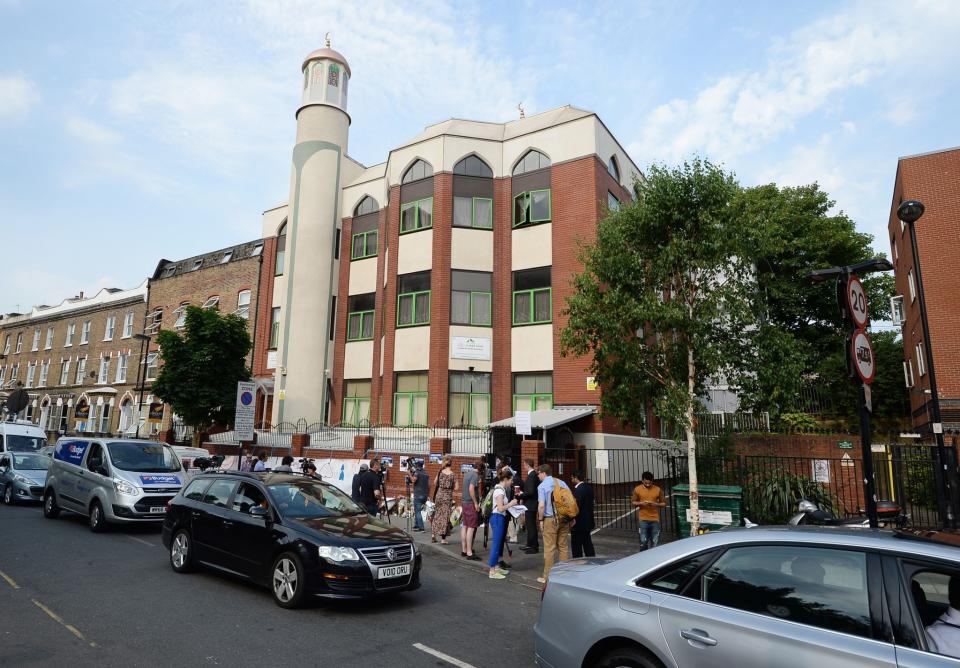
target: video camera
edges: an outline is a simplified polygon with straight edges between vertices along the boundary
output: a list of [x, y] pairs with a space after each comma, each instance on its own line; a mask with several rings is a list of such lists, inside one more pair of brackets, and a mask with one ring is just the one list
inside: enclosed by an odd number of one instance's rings
[[305, 457], [298, 460], [301, 470], [302, 474], [308, 474], [308, 467], [313, 466], [314, 470], [316, 470], [316, 467], [314, 463], [314, 459]]

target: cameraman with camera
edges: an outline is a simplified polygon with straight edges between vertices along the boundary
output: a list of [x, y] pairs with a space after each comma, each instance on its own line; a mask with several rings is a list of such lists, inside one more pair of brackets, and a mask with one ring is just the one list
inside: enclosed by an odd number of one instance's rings
[[409, 464], [408, 477], [408, 483], [413, 486], [414, 524], [413, 531], [417, 531], [421, 532], [425, 531], [422, 515], [422, 509], [428, 498], [429, 494], [429, 477], [418, 462], [411, 459]]

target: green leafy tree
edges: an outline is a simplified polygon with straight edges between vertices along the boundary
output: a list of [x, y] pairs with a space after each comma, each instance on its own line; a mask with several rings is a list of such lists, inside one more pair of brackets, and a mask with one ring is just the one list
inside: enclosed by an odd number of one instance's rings
[[247, 321], [233, 314], [222, 315], [216, 310], [189, 306], [186, 312], [185, 327], [182, 334], [171, 330], [162, 330], [157, 337], [162, 365], [152, 388], [154, 394], [172, 407], [173, 411], [199, 432], [215, 425], [229, 425], [234, 419], [237, 383], [249, 380], [251, 376], [246, 364], [246, 357], [251, 348], [251, 340], [247, 328]]
[[[582, 248], [581, 259], [585, 269], [574, 280], [575, 293], [567, 300], [568, 323], [561, 335], [562, 353], [590, 357], [590, 369], [601, 386], [601, 409], [628, 425], [643, 425], [649, 406], [685, 437], [688, 456], [691, 509], [696, 520], [699, 511], [694, 412], [706, 380], [712, 377], [736, 378], [744, 370], [751, 322], [752, 271], [745, 254], [742, 219], [735, 205], [740, 189], [733, 177], [708, 162], [697, 160], [674, 169], [652, 166], [645, 182], [635, 184], [636, 201], [622, 205], [599, 224], [594, 244]], [[699, 523], [693, 522], [691, 529], [695, 534]]]

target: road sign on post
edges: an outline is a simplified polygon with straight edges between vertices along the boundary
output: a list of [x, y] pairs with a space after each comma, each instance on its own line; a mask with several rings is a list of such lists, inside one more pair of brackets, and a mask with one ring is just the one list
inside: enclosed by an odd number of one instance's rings
[[870, 385], [875, 377], [876, 366], [871, 342], [866, 332], [862, 329], [858, 329], [853, 332], [851, 339], [851, 362], [857, 374], [864, 384]]
[[255, 398], [256, 386], [254, 382], [241, 382], [237, 386], [237, 394], [234, 425], [235, 438], [239, 441], [252, 441], [254, 437], [255, 410], [256, 404]]
[[864, 329], [867, 325], [869, 321], [868, 305], [866, 295], [862, 283], [856, 275], [850, 275], [847, 280], [846, 289], [846, 305], [847, 311], [856, 329]]

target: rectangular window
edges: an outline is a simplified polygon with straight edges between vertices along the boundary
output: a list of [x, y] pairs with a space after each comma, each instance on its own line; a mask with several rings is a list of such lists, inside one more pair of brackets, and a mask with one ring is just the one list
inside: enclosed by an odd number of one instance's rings
[[53, 326], [47, 328], [45, 344], [45, 350], [49, 350], [52, 349], [55, 329]]
[[454, 197], [453, 226], [457, 227], [487, 229], [493, 229], [493, 202], [491, 198], [475, 197], [458, 197]]
[[118, 356], [118, 363], [116, 372], [115, 383], [119, 384], [126, 382], [129, 357], [129, 354], [125, 353]]
[[427, 423], [427, 391], [428, 375], [425, 371], [421, 373], [397, 373], [396, 378], [396, 391], [394, 397], [394, 425], [401, 426], [415, 424], [422, 425]]
[[40, 375], [38, 387], [46, 387], [49, 373], [50, 362], [51, 361], [47, 360], [41, 363], [40, 371]]
[[910, 269], [907, 276], [908, 282], [908, 286], [910, 295], [911, 303], [916, 300], [916, 290], [913, 273], [912, 269]]
[[162, 325], [163, 311], [162, 307], [157, 307], [146, 316], [146, 321], [144, 329], [144, 334], [151, 335], [157, 333], [161, 326]]
[[918, 343], [915, 347], [915, 351], [917, 363], [917, 368], [918, 372], [921, 377], [926, 374], [925, 355], [923, 343]]
[[109, 369], [111, 361], [111, 357], [101, 357], [97, 383], [100, 384], [104, 384], [108, 383], [109, 375]]
[[32, 352], [35, 352], [39, 350], [39, 346], [41, 334], [41, 327], [36, 327], [34, 333], [31, 349]]
[[540, 268], [513, 272], [513, 325], [521, 325], [548, 323], [552, 321], [552, 306], [551, 267]]
[[78, 358], [77, 363], [77, 369], [75, 379], [75, 384], [82, 385], [84, 380], [86, 363], [86, 357]]
[[79, 344], [81, 345], [89, 343], [89, 338], [92, 326], [92, 321], [88, 320], [83, 322]]
[[68, 384], [71, 363], [71, 359], [67, 358], [61, 362], [61, 369], [60, 380], [59, 385], [64, 386]]
[[36, 368], [36, 364], [32, 362], [28, 363], [27, 370], [25, 385], [26, 388], [30, 388], [33, 387], [34, 380]]
[[449, 378], [449, 403], [448, 418], [450, 426], [463, 425], [482, 426], [488, 424], [490, 420], [490, 403], [491, 373], [451, 372]]
[[902, 363], [903, 365], [905, 384], [907, 388], [912, 388], [914, 385], [914, 378], [912, 362], [910, 359]]
[[286, 232], [284, 231], [281, 235], [277, 237], [277, 242], [275, 256], [275, 276], [281, 276], [284, 272], [286, 236]]
[[270, 332], [269, 345], [269, 349], [276, 349], [278, 345], [280, 325], [280, 307], [274, 307], [272, 310], [271, 328]]
[[549, 222], [552, 217], [552, 198], [550, 189], [543, 189], [520, 193], [514, 196], [513, 219], [513, 226], [517, 227], [523, 225], [536, 223]]
[[433, 198], [431, 197], [413, 202], [402, 204], [401, 209], [400, 232], [402, 234], [432, 227], [432, 220]]
[[10, 344], [11, 335], [7, 333], [5, 340], [5, 342], [3, 354], [6, 355], [10, 353], [11, 342]]
[[553, 396], [552, 373], [515, 374], [513, 380], [514, 387], [513, 400], [513, 412], [520, 411], [546, 410], [553, 407]]
[[66, 337], [64, 347], [72, 346], [75, 333], [76, 326], [73, 322], [67, 326]]
[[492, 274], [483, 272], [474, 272], [453, 270], [451, 274], [451, 324], [486, 326], [492, 326]]
[[350, 296], [348, 300], [347, 341], [373, 340], [375, 309], [375, 293]]
[[354, 234], [352, 238], [351, 260], [357, 260], [377, 256], [378, 230], [370, 230], [370, 231]]
[[403, 275], [399, 277], [399, 286], [397, 320], [397, 327], [428, 325], [430, 320], [430, 271]]
[[107, 317], [105, 326], [104, 341], [109, 341], [113, 339], [114, 335], [116, 320], [116, 316], [110, 315], [112, 316]]
[[157, 376], [158, 360], [159, 356], [159, 352], [152, 352], [147, 355], [145, 362], [145, 380], [155, 380]]
[[338, 260], [340, 256], [341, 232], [341, 228], [337, 227], [336, 231], [334, 249], [334, 259]]
[[6, 368], [5, 366], [0, 366], [0, 385], [1, 387], [5, 380]]
[[331, 296], [328, 324], [328, 340], [333, 341], [335, 337], [336, 314], [337, 302], [337, 296]]
[[200, 308], [207, 309], [211, 309], [220, 310], [218, 309], [220, 299], [219, 296], [214, 295], [208, 298], [203, 304]]
[[105, 403], [100, 407], [101, 409], [99, 415], [99, 427], [98, 429], [99, 433], [108, 433], [109, 431], [111, 406], [107, 403]]
[[356, 426], [362, 421], [369, 421], [369, 416], [371, 389], [371, 380], [358, 380], [354, 381], [346, 381], [344, 397], [342, 424]]
[[221, 257], [220, 264], [225, 264], [229, 263], [232, 258], [233, 252], [232, 250], [225, 252], [223, 256]]
[[892, 255], [895, 264], [898, 260], [898, 250], [895, 238], [894, 236], [891, 236], [890, 240]]
[[173, 311], [173, 313], [177, 318], [174, 325], [175, 329], [182, 329], [185, 325], [187, 314], [187, 308], [191, 304], [188, 302], [183, 302], [178, 308]]
[[238, 305], [236, 312], [234, 313], [244, 319], [249, 319], [249, 308], [251, 300], [251, 290], [243, 290], [238, 293], [237, 303]]
[[23, 333], [19, 332], [17, 335], [15, 351], [15, 354], [18, 354], [22, 352], [23, 338]]
[[607, 206], [610, 211], [618, 211], [620, 207], [620, 201], [612, 192], [608, 191], [608, 195]]

